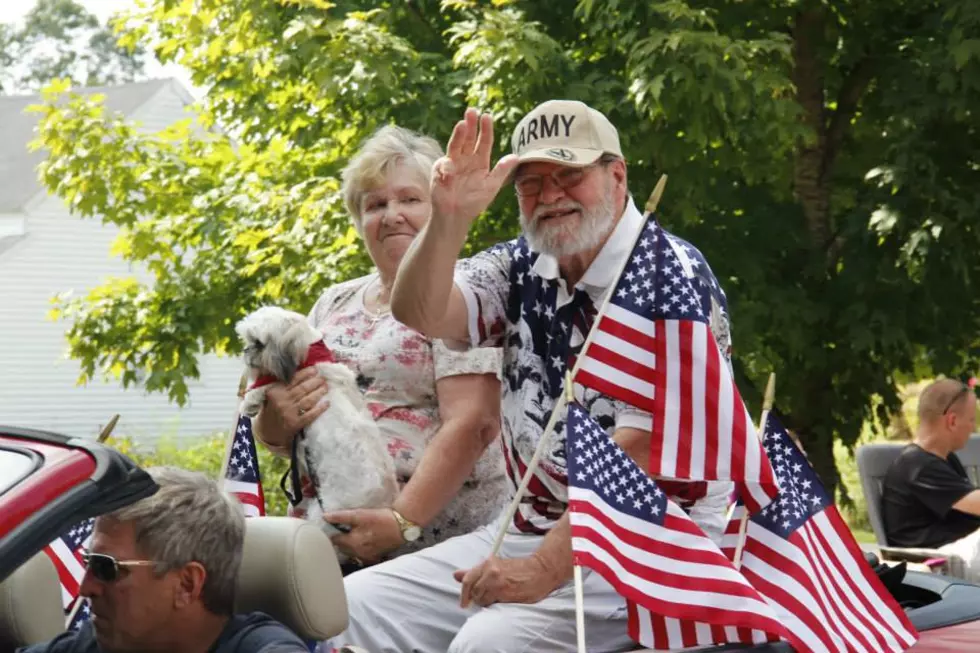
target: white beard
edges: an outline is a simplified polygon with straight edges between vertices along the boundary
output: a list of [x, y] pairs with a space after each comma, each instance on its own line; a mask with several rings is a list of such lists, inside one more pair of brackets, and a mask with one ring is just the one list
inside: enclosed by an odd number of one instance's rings
[[[603, 242], [613, 228], [615, 204], [612, 197], [611, 189], [607, 187], [603, 201], [598, 205], [588, 210], [580, 203], [569, 198], [554, 205], [537, 206], [530, 220], [522, 211], [520, 215], [520, 222], [526, 239], [533, 250], [558, 258], [575, 254], [593, 249]], [[580, 211], [581, 217], [579, 224], [574, 226], [561, 224], [554, 226], [539, 222], [540, 215], [547, 211], [555, 208], [576, 209]]]
[[[394, 462], [358, 387], [354, 373], [342, 363], [322, 362], [315, 365], [318, 374], [327, 381], [327, 394], [319, 401], [328, 403], [329, 408], [307, 427], [303, 436], [297, 443], [297, 462], [316, 487], [317, 501], [310, 501], [305, 518], [320, 527], [329, 535], [338, 534], [339, 530], [322, 519], [323, 513], [349, 509], [390, 507], [399, 491]], [[322, 339], [322, 335], [310, 326], [304, 316], [272, 307], [264, 307], [246, 317], [235, 327], [247, 347], [253, 347], [252, 354], [246, 349], [246, 360], [254, 378], [268, 373], [286, 383], [305, 358], [309, 344]], [[255, 417], [264, 404], [267, 385], [249, 390], [244, 396], [240, 410], [246, 416]]]

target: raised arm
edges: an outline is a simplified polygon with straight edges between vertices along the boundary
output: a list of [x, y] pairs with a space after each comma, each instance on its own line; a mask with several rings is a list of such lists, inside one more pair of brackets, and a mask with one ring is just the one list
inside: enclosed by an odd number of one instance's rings
[[453, 283], [456, 262], [472, 223], [489, 205], [517, 163], [516, 157], [510, 155], [501, 159], [491, 170], [490, 163], [493, 144], [493, 122], [489, 114], [480, 115], [475, 109], [468, 109], [463, 119], [456, 124], [447, 149], [447, 155], [435, 163], [431, 180], [432, 212], [430, 219], [406, 253], [399, 268], [391, 298], [392, 314], [401, 322], [431, 337], [458, 340], [469, 340], [467, 307], [462, 293]]

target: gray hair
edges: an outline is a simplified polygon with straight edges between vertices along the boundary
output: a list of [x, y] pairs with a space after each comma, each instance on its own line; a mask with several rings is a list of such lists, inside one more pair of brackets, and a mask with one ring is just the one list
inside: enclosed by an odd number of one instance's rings
[[159, 563], [154, 571], [160, 575], [196, 561], [206, 569], [206, 577], [202, 592], [202, 603], [213, 614], [232, 614], [237, 578], [242, 559], [245, 525], [242, 506], [204, 474], [171, 467], [155, 467], [147, 470], [159, 487], [155, 494], [103, 516], [118, 522], [134, 523], [136, 544], [141, 554]]
[[394, 166], [404, 163], [415, 167], [427, 184], [431, 178], [431, 169], [436, 160], [443, 156], [443, 149], [436, 140], [419, 134], [411, 130], [394, 125], [388, 125], [379, 129], [367, 139], [342, 172], [342, 193], [346, 207], [358, 233], [362, 232], [361, 202], [364, 195], [383, 183], [387, 175]]

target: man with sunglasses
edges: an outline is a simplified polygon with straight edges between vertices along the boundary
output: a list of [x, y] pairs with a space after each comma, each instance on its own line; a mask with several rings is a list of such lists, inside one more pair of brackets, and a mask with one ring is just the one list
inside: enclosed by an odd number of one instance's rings
[[[540, 104], [521, 119], [511, 138], [512, 153], [492, 167], [493, 119], [470, 109], [455, 127], [445, 156], [433, 166], [432, 216], [402, 260], [392, 296], [392, 310], [399, 320], [429, 336], [504, 349], [501, 439], [514, 492], [563, 390], [565, 371], [573, 364], [605, 295], [610, 290], [645, 221], [628, 191], [626, 163], [615, 126], [600, 112], [578, 101], [554, 100]], [[575, 650], [576, 632], [563, 419], [559, 423], [507, 532], [498, 557], [488, 558], [501, 521], [419, 552], [345, 577], [350, 618], [348, 630], [330, 643], [334, 646], [351, 644], [376, 653], [400, 651], [441, 652]], [[596, 573], [583, 573], [586, 645], [592, 652], [628, 650], [635, 645], [628, 636], [626, 601]], [[647, 467], [651, 415], [593, 391], [576, 388], [577, 398], [630, 455]], [[509, 179], [520, 210], [522, 236], [461, 261], [456, 261], [472, 224]], [[673, 480], [669, 492], [707, 532], [720, 540], [731, 487], [729, 483], [689, 483]], [[693, 246], [663, 231], [683, 267], [677, 273], [701, 278], [712, 295], [702, 299], [723, 356], [728, 354], [728, 328], [724, 296], [705, 260]], [[635, 281], [649, 293], [653, 280], [645, 267], [648, 278]]]
[[882, 493], [883, 517], [889, 544], [896, 546], [938, 548], [963, 558], [972, 577], [980, 579], [980, 490], [973, 486], [955, 452], [964, 447], [976, 427], [977, 398], [970, 386], [954, 379], [941, 379], [927, 386], [920, 395], [918, 408], [919, 426], [913, 443], [907, 446], [893, 463], [885, 476]]
[[18, 653], [267, 653], [274, 651], [305, 653], [309, 648], [283, 625], [264, 614], [234, 615], [233, 610], [236, 582], [242, 558], [245, 525], [242, 506], [203, 474], [172, 468], [155, 468], [148, 470], [160, 489], [154, 495], [96, 519], [90, 550], [83, 555], [86, 570], [79, 593], [90, 601], [91, 617], [79, 630], [63, 634], [48, 643], [23, 649]]

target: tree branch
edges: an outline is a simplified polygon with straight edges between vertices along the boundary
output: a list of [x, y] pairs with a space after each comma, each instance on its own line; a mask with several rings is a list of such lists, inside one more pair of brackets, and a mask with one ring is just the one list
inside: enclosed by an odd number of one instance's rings
[[864, 55], [850, 70], [845, 77], [837, 97], [837, 107], [829, 122], [826, 132], [826, 146], [822, 168], [822, 174], [828, 174], [834, 162], [850, 123], [857, 110], [859, 102], [873, 77], [874, 69], [874, 59], [869, 55]]

